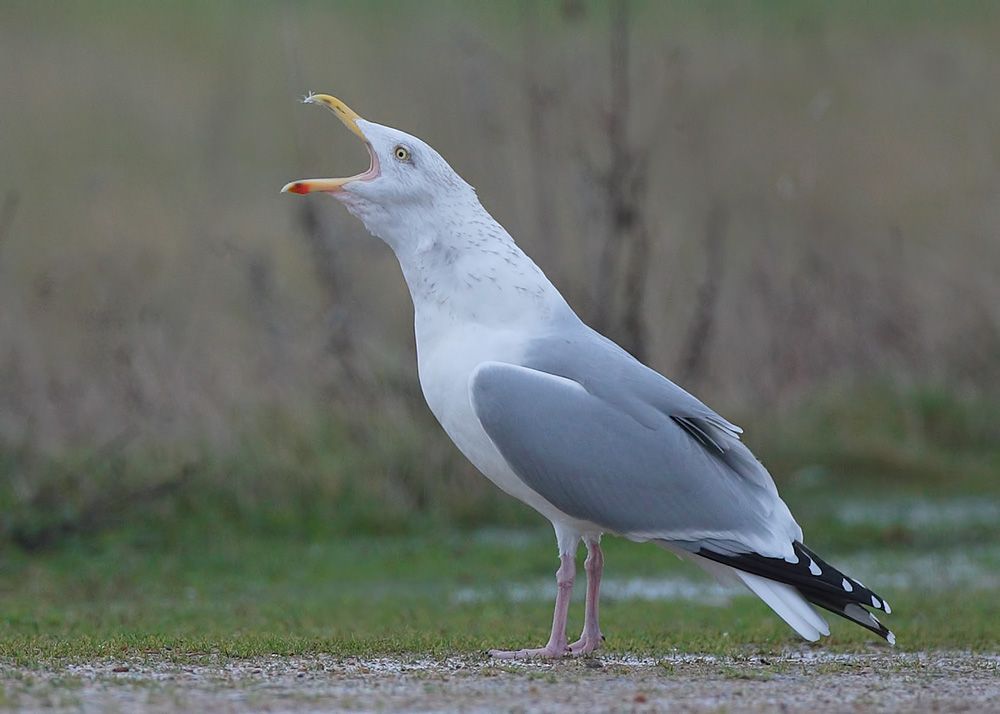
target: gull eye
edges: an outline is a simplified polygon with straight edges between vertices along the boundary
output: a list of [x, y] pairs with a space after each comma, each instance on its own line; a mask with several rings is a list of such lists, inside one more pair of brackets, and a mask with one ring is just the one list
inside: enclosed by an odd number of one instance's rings
[[399, 162], [408, 161], [410, 158], [410, 151], [405, 147], [401, 145], [395, 147], [394, 152], [395, 157]]

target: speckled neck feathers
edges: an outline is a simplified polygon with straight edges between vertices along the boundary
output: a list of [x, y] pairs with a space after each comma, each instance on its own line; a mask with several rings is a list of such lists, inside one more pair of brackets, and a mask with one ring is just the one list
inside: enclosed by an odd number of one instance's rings
[[565, 301], [539, 268], [516, 244], [504, 228], [476, 200], [448, 211], [446, 221], [423, 220], [409, 224], [406, 237], [398, 235], [387, 241], [393, 248], [398, 258], [413, 300], [417, 321], [432, 319], [437, 322], [501, 325], [512, 322], [542, 322], [575, 316]]

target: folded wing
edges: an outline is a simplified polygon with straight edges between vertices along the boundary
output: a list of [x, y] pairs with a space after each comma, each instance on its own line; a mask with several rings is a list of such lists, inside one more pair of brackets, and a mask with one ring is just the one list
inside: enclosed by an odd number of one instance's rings
[[566, 514], [636, 540], [658, 539], [693, 553], [703, 548], [726, 554], [751, 552], [776, 557], [793, 557], [791, 542], [801, 539], [801, 531], [777, 494], [769, 475], [738, 439], [736, 428], [668, 381], [662, 380], [692, 400], [687, 406], [682, 398], [671, 408], [661, 392], [644, 401], [633, 394], [603, 395], [599, 375], [583, 381], [520, 365], [491, 362], [479, 366], [470, 380], [470, 396], [474, 411], [501, 455], [526, 484]]

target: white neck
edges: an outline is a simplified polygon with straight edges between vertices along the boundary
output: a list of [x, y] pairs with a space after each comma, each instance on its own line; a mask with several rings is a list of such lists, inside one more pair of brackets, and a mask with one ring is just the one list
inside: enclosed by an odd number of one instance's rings
[[[399, 261], [413, 301], [417, 325], [434, 331], [476, 325], [500, 328], [512, 324], [544, 324], [563, 319], [577, 319], [561, 295], [538, 267], [515, 243], [509, 234], [481, 205], [473, 194], [470, 201], [463, 201], [446, 211], [410, 211], [399, 214], [400, 219], [390, 226], [381, 225], [376, 233], [392, 247]], [[448, 216], [443, 222], [438, 216]]]

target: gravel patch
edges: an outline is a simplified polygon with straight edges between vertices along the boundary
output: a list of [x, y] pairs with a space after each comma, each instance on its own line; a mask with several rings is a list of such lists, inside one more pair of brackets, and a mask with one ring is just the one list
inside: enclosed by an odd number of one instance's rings
[[329, 655], [235, 659], [204, 657], [193, 663], [147, 658], [53, 665], [35, 669], [0, 664], [0, 709], [27, 711], [122, 712], [212, 711], [217, 712], [369, 712], [398, 711], [535, 712], [626, 711], [717, 712], [721, 711], [786, 712], [918, 711], [923, 712], [1000, 712], [1000, 656], [959, 653], [833, 654], [804, 649], [777, 656], [727, 657], [676, 655], [659, 658], [600, 657], [554, 662], [502, 663], [481, 657], [456, 657], [439, 660], [414, 658], [341, 658]]

